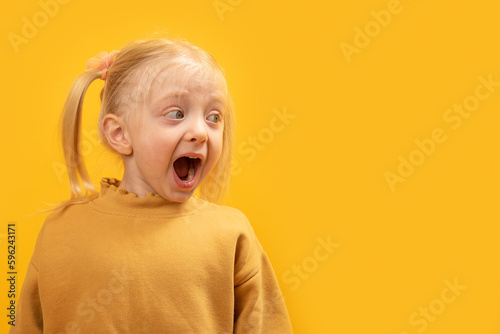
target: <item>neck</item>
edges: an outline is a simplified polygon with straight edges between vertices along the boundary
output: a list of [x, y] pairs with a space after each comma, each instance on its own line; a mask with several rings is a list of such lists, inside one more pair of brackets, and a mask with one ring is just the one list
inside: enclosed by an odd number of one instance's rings
[[150, 193], [156, 194], [156, 191], [147, 184], [144, 181], [137, 177], [137, 175], [140, 175], [139, 170], [136, 165], [134, 159], [132, 159], [128, 156], [124, 156], [123, 159], [124, 167], [124, 171], [120, 185], [120, 188], [126, 189], [130, 193], [136, 194], [138, 198], [146, 197], [147, 194]]

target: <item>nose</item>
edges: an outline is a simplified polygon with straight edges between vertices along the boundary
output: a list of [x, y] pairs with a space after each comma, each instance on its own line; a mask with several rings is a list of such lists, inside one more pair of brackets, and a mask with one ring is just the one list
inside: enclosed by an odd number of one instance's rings
[[203, 117], [194, 117], [190, 123], [189, 121], [189, 127], [186, 132], [186, 138], [188, 141], [195, 142], [203, 143], [207, 141], [208, 137], [208, 135], [205, 122], [204, 121]]

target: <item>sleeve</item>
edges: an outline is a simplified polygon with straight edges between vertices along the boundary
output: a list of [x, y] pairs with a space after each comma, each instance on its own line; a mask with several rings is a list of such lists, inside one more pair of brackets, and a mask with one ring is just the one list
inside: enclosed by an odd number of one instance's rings
[[21, 293], [19, 298], [18, 307], [16, 314], [15, 325], [10, 328], [9, 334], [16, 333], [32, 333], [34, 334], [43, 332], [43, 323], [42, 310], [39, 293], [38, 280], [38, 272], [40, 261], [40, 253], [44, 230], [44, 225], [39, 233], [35, 247], [35, 249], [28, 267], [25, 279], [23, 283]]
[[237, 242], [235, 264], [234, 297], [235, 302], [234, 311], [234, 333], [242, 334], [247, 333], [274, 333], [285, 334], [293, 332], [290, 320], [283, 297], [280, 290], [279, 284], [269, 259], [262, 247], [249, 223], [248, 224], [247, 232], [240, 235]]

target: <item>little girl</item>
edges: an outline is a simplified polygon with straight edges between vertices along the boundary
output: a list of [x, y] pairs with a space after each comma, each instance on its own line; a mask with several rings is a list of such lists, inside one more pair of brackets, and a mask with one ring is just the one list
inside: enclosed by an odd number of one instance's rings
[[[232, 150], [234, 114], [222, 69], [207, 52], [185, 41], [160, 38], [152, 40], [131, 42], [120, 51], [100, 54], [87, 62], [87, 70], [76, 79], [64, 106], [62, 140], [71, 188], [72, 197], [61, 203], [47, 218], [39, 234], [22, 289], [16, 320], [10, 333], [292, 333], [290, 319], [270, 262], [245, 215], [237, 209], [217, 204], [227, 187]], [[99, 78], [105, 81], [101, 96], [102, 105], [98, 127], [104, 145], [123, 157], [124, 171], [122, 179], [102, 178], [100, 192], [96, 191], [83, 162], [79, 146], [83, 99], [89, 84]], [[193, 194], [200, 186], [200, 198]]]

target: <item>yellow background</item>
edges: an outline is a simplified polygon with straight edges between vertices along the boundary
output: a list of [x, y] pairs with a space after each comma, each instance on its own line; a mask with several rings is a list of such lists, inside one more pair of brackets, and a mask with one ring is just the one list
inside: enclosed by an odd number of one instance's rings
[[[66, 175], [58, 170], [63, 162], [57, 127], [62, 105], [74, 78], [84, 70], [86, 60], [102, 51], [120, 49], [129, 41], [150, 36], [156, 30], [167, 31], [172, 37], [182, 37], [211, 52], [226, 71], [229, 87], [234, 98], [238, 122], [235, 160], [241, 168], [232, 178], [230, 192], [225, 204], [238, 208], [248, 216], [275, 269], [296, 333], [382, 333], [386, 334], [443, 333], [500, 333], [499, 209], [499, 154], [500, 87], [496, 87], [456, 130], [444, 118], [446, 110], [465, 101], [473, 102], [480, 76], [500, 82], [500, 33], [499, 6], [494, 0], [448, 1], [401, 0], [399, 4], [387, 0], [274, 2], [261, 0], [125, 1], [69, 1], [59, 7], [17, 51], [8, 40], [12, 34], [22, 35], [23, 20], [43, 19], [42, 6], [34, 0], [5, 4], [0, 17], [1, 27], [2, 101], [0, 141], [2, 146], [0, 258], [2, 273], [0, 283], [1, 331], [7, 332], [6, 237], [8, 222], [17, 222], [18, 293], [20, 289], [34, 244], [45, 215], [29, 215], [47, 207], [42, 202], [58, 203], [70, 195]], [[92, 140], [98, 113], [101, 81], [92, 83], [85, 100], [84, 126], [90, 135], [86, 137], [86, 163], [96, 183], [103, 176], [122, 177], [119, 165]], [[398, 182], [392, 192], [384, 173], [398, 173], [399, 156], [408, 159], [417, 148], [415, 140], [427, 140], [438, 127], [446, 136], [404, 182]], [[370, 41], [347, 58], [340, 46], [364, 42], [356, 31], [370, 29]], [[385, 26], [377, 25], [372, 12], [397, 8]], [[330, 254], [325, 252], [317, 238], [340, 245]], [[279, 110], [291, 115], [286, 125], [274, 119]], [[446, 281], [463, 286], [455, 295], [447, 288]], [[426, 309], [435, 311], [431, 321], [417, 314]], [[226, 11], [219, 15], [213, 3], [226, 4]], [[253, 137], [258, 139], [259, 148], [249, 153]], [[302, 276], [293, 273], [294, 266], [301, 266]]]

